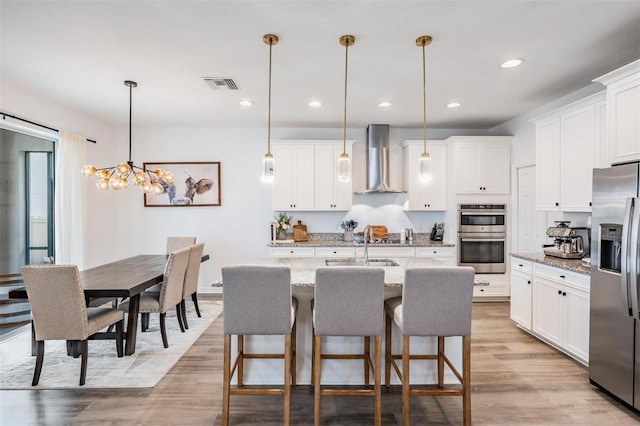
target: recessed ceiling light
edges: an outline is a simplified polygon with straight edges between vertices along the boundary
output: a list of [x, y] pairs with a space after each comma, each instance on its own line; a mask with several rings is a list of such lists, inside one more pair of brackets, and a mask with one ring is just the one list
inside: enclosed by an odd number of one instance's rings
[[391, 102], [387, 101], [383, 101], [378, 104], [378, 107], [382, 108], [386, 108], [391, 106], [392, 104]]
[[446, 105], [447, 108], [457, 108], [461, 106], [462, 105], [458, 102], [451, 102]]
[[254, 102], [249, 100], [242, 100], [238, 103], [242, 106], [244, 106], [246, 107], [254, 105]]
[[501, 64], [501, 67], [504, 68], [512, 68], [520, 65], [523, 61], [524, 60], [519, 58], [515, 58], [506, 61]]
[[310, 101], [308, 105], [313, 108], [317, 108], [322, 106], [322, 103], [319, 101]]

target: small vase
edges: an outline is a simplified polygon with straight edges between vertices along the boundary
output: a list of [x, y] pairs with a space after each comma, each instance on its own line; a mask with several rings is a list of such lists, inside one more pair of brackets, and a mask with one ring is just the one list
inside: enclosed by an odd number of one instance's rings
[[288, 236], [286, 229], [279, 228], [277, 232], [277, 240], [286, 240]]
[[354, 234], [353, 235], [353, 230], [345, 230], [344, 235], [344, 241], [347, 242], [353, 242]]

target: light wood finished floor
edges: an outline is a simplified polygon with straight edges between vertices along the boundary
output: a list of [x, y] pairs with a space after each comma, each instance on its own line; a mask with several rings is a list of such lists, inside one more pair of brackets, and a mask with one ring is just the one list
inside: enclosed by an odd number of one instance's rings
[[[475, 303], [473, 315], [472, 356], [472, 416], [474, 425], [628, 425], [640, 423], [640, 416], [622, 406], [590, 385], [585, 368], [517, 329], [509, 319], [509, 303]], [[221, 315], [154, 389], [86, 390], [0, 391], [0, 424], [5, 425], [123, 425], [127, 424], [146, 425], [219, 425], [221, 414], [222, 364], [222, 317]], [[231, 424], [281, 425], [281, 398], [268, 396], [236, 396], [231, 399]], [[457, 397], [413, 397], [412, 402], [412, 425], [439, 425], [462, 424], [461, 398]], [[359, 397], [323, 397], [322, 413], [324, 424], [341, 425], [369, 425], [373, 423], [372, 399]], [[302, 425], [313, 424], [313, 394], [308, 386], [297, 386], [292, 395], [292, 423]], [[382, 417], [384, 425], [399, 425], [402, 419], [400, 389], [393, 388], [388, 392], [383, 391]]]

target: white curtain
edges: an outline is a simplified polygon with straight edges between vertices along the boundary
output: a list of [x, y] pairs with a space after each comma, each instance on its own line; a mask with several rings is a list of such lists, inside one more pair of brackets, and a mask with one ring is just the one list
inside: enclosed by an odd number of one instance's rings
[[86, 138], [64, 131], [59, 131], [56, 145], [55, 172], [55, 264], [75, 264], [83, 270], [84, 254], [85, 217], [84, 212], [85, 186], [82, 181], [81, 169], [85, 163], [86, 151]]

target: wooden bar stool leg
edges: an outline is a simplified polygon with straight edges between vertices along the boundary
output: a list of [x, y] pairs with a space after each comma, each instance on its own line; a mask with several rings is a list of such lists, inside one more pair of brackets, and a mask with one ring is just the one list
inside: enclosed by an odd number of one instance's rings
[[321, 336], [314, 336], [314, 351], [313, 355], [315, 364], [314, 377], [313, 375], [314, 393], [314, 426], [320, 426], [320, 417], [321, 409], [320, 405], [321, 369]]
[[370, 336], [365, 336], [364, 339], [364, 366], [364, 376], [365, 386], [369, 386], [370, 382], [370, 367], [369, 363], [370, 357]]
[[403, 366], [402, 371], [402, 392], [403, 414], [403, 426], [410, 426], [410, 354], [410, 337], [406, 335], [403, 336], [402, 361]]
[[291, 334], [285, 335], [284, 354], [284, 390], [283, 413], [283, 426], [289, 426], [290, 422], [290, 391], [291, 369], [291, 364], [292, 338]]
[[375, 393], [374, 400], [374, 417], [376, 426], [380, 426], [381, 424], [381, 358], [382, 342], [381, 344], [382, 336], [375, 336], [375, 355], [374, 378]]
[[437, 363], [438, 373], [438, 385], [440, 388], [444, 388], [444, 356], [445, 340], [444, 336], [438, 336], [438, 359]]
[[391, 352], [392, 344], [391, 346], [392, 338], [392, 325], [390, 316], [387, 313], [385, 316], [385, 387], [390, 388], [391, 364]]
[[291, 345], [291, 386], [296, 386], [297, 382], [297, 321], [295, 320], [292, 328]]
[[224, 335], [223, 354], [223, 399], [222, 403], [223, 407], [222, 420], [222, 426], [228, 426], [229, 422], [229, 414], [230, 392], [230, 373], [231, 343], [231, 339], [230, 335], [226, 334]]
[[244, 353], [244, 335], [237, 335], [237, 351], [238, 355], [237, 372], [237, 386], [242, 388], [243, 384], [243, 375]]
[[471, 388], [470, 384], [471, 372], [471, 336], [463, 336], [463, 418], [465, 426], [471, 426]]
[[311, 387], [313, 388], [315, 385], [315, 354], [315, 329], [312, 323], [312, 338], [311, 359]]

